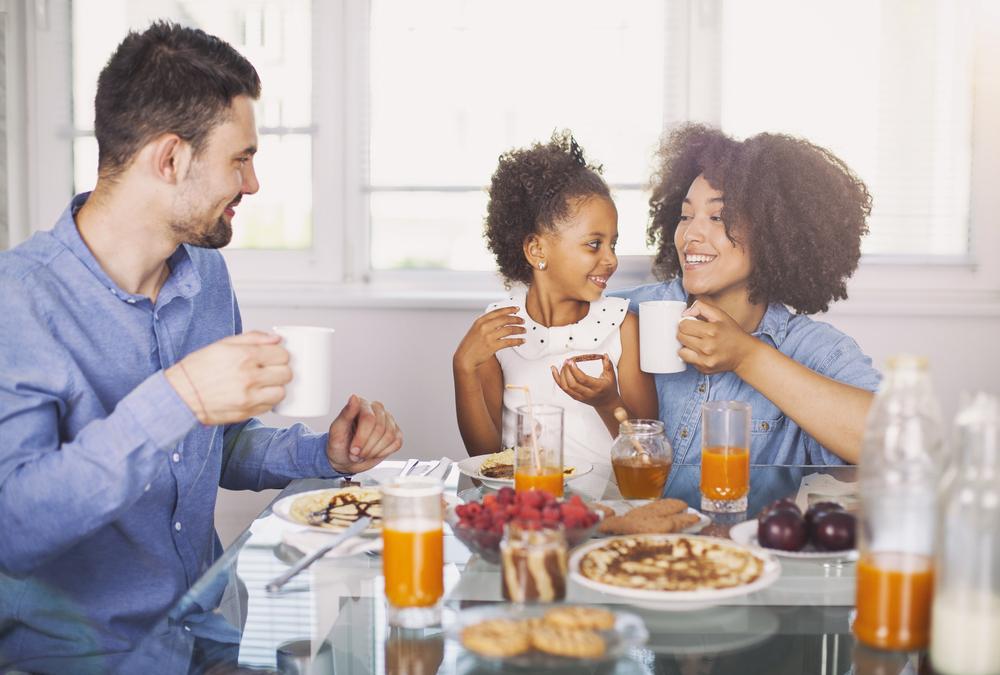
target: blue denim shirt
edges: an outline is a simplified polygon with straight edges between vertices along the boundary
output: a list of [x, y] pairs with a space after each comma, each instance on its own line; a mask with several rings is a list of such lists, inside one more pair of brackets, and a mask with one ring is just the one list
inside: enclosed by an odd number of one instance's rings
[[280, 430], [263, 427], [257, 420], [223, 427], [200, 425], [166, 380], [162, 371], [193, 351], [242, 330], [240, 315], [223, 258], [217, 251], [181, 245], [168, 261], [171, 273], [154, 304], [147, 297], [124, 292], [105, 274], [77, 232], [74, 215], [88, 195], [77, 195], [51, 232], [40, 232], [15, 249], [0, 254], [0, 606], [0, 665], [11, 662], [27, 670], [47, 670], [43, 657], [123, 652], [135, 644], [213, 562], [222, 549], [213, 528], [217, 487], [257, 490], [282, 487], [298, 477], [336, 477], [325, 454], [326, 434], [312, 434], [302, 425]]
[[[665, 425], [665, 431], [674, 451], [674, 462], [681, 464], [700, 464], [701, 446], [701, 405], [707, 401], [736, 400], [749, 402], [752, 409], [751, 464], [807, 465], [846, 464], [843, 460], [821, 445], [763, 395], [732, 372], [704, 375], [690, 365], [680, 373], [655, 375], [661, 418]], [[771, 302], [753, 336], [798, 362], [827, 377], [865, 390], [876, 391], [881, 376], [854, 340], [830, 325], [802, 315], [794, 315], [783, 305]], [[637, 312], [640, 302], [655, 300], [688, 300], [679, 278], [671, 281], [608, 293], [630, 299], [630, 309]]]

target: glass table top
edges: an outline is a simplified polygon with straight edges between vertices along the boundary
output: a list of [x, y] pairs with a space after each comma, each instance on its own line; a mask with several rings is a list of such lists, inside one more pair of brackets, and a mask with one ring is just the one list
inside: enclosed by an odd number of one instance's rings
[[[380, 557], [376, 551], [319, 560], [276, 593], [268, 593], [264, 586], [302, 555], [282, 540], [292, 526], [266, 509], [178, 603], [124, 665], [124, 672], [219, 673], [265, 672], [330, 674], [371, 673], [454, 673], [507, 672], [499, 663], [481, 660], [447, 637], [446, 629], [401, 630], [387, 626]], [[857, 646], [849, 628], [854, 603], [855, 563], [781, 558], [781, 577], [767, 589], [726, 601], [724, 605], [690, 611], [672, 611], [636, 605], [570, 582], [566, 603], [601, 605], [641, 616], [650, 635], [648, 642], [614, 662], [573, 664], [565, 672], [584, 673], [907, 673], [926, 672], [926, 659], [916, 655], [880, 653]], [[474, 556], [446, 528], [444, 626], [468, 608], [502, 604], [499, 567]], [[731, 526], [757, 514], [761, 507], [777, 498], [796, 495], [803, 477], [820, 472], [847, 484], [855, 480], [855, 467], [752, 467], [748, 512], [717, 515], [703, 533], [726, 536]], [[676, 466], [668, 495], [699, 507], [699, 466]], [[291, 484], [279, 497], [322, 487], [336, 487], [337, 481], [303, 480]], [[475, 486], [453, 466], [445, 490], [454, 494]], [[391, 460], [378, 468], [384, 478], [398, 471], [404, 462]]]

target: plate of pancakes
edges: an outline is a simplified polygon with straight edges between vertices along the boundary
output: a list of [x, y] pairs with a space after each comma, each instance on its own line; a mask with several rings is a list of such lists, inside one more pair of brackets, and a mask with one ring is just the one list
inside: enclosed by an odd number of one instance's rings
[[373, 519], [364, 533], [380, 532], [382, 519], [381, 491], [378, 487], [368, 486], [350, 486], [352, 487], [320, 489], [291, 495], [278, 500], [272, 507], [273, 513], [283, 520], [317, 531], [335, 533], [345, 529], [363, 516], [369, 516]]
[[[485, 455], [472, 456], [456, 463], [460, 471], [470, 477], [480, 481], [486, 486], [495, 489], [505, 486], [514, 486], [514, 448], [508, 448], [499, 452]], [[564, 482], [573, 480], [587, 474], [593, 470], [593, 464], [586, 462], [577, 462], [573, 465], [564, 466]]]
[[636, 534], [600, 539], [579, 548], [572, 555], [569, 562], [570, 576], [573, 581], [589, 589], [624, 598], [641, 605], [667, 610], [689, 610], [712, 606], [768, 587], [779, 578], [782, 569], [779, 561], [770, 553], [720, 538], [686, 534]]

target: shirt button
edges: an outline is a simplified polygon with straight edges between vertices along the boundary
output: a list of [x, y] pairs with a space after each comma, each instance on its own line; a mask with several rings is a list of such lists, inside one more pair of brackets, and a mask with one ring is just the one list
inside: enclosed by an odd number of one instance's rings
[[134, 298], [129, 298], [125, 301], [129, 304], [135, 304], [135, 302], [136, 302]]
[[688, 429], [685, 427], [681, 429], [680, 436], [685, 439], [688, 437]]
[[702, 382], [697, 388], [698, 393], [704, 393], [706, 389], [706, 385]]
[[177, 532], [181, 531], [182, 527], [181, 523], [178, 521], [177, 523], [176, 521], [174, 527]]
[[176, 463], [180, 462], [181, 457], [180, 457], [179, 453], [175, 452], [174, 452], [172, 456], [172, 460]]
[[761, 423], [760, 427], [762, 431], [766, 431], [765, 432], [769, 430], [769, 423], [765, 421]]

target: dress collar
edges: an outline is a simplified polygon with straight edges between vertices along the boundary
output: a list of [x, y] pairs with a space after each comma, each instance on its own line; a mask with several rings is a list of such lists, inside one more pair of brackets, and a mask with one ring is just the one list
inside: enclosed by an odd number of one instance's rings
[[584, 353], [601, 348], [608, 336], [619, 329], [622, 322], [625, 318], [629, 303], [626, 298], [604, 297], [591, 303], [587, 315], [578, 322], [563, 326], [546, 327], [532, 319], [526, 311], [526, 289], [516, 289], [511, 292], [507, 300], [491, 304], [488, 311], [512, 304], [520, 308], [517, 315], [523, 319], [526, 331], [524, 344], [511, 348], [522, 357], [528, 359], [536, 359], [551, 355], [560, 355], [572, 350]]

